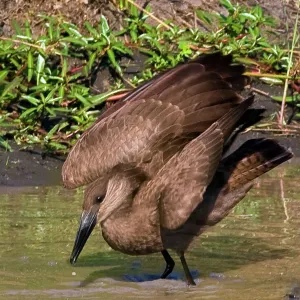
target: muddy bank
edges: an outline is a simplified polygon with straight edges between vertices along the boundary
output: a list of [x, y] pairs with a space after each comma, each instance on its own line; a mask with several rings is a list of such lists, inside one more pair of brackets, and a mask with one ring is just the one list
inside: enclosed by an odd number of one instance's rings
[[[36, 147], [30, 150], [18, 150], [21, 148], [15, 144], [11, 143], [14, 150], [13, 152], [6, 152], [1, 149], [0, 152], [0, 166], [1, 170], [0, 175], [0, 186], [29, 186], [52, 185], [61, 184], [61, 168], [64, 161], [65, 157], [58, 157], [46, 155], [40, 148]], [[275, 135], [269, 132], [248, 131], [250, 132], [240, 133], [232, 145], [229, 149], [229, 153], [237, 148], [248, 139], [257, 138], [274, 138], [287, 148], [291, 148], [295, 156], [299, 158], [300, 156], [300, 144], [299, 137], [295, 136], [289, 136]], [[279, 105], [268, 98], [260, 95], [256, 95], [256, 100], [253, 108], [265, 109], [263, 115], [264, 119], [260, 122], [266, 122], [272, 114], [279, 111]], [[282, 87], [272, 87], [262, 84], [255, 84], [256, 88], [271, 94], [276, 95], [282, 94]], [[287, 117], [291, 112], [291, 110], [287, 109]]]
[[[27, 151], [23, 150], [22, 151], [18, 150], [18, 146], [14, 145], [13, 144], [14, 152], [6, 152], [0, 149], [0, 186], [42, 186], [61, 185], [61, 170], [65, 157], [53, 157], [43, 154], [42, 150], [37, 148], [34, 150]], [[299, 138], [295, 137], [271, 136], [288, 148], [291, 148], [296, 158], [300, 156], [300, 147]], [[238, 148], [242, 144], [249, 139], [256, 138], [268, 138], [270, 135], [258, 132], [248, 132], [239, 135], [237, 139], [234, 142], [229, 150], [230, 152]]]
[[45, 155], [41, 149], [37, 147], [30, 150], [20, 150], [19, 146], [10, 142], [14, 152], [7, 152], [1, 149], [0, 152], [0, 186], [29, 186], [52, 185], [60, 184], [61, 180], [61, 169], [64, 159], [63, 157], [56, 157]]

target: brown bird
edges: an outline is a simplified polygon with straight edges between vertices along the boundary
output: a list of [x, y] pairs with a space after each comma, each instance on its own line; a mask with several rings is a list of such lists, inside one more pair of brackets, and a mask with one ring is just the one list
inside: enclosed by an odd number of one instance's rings
[[160, 278], [166, 278], [172, 271], [175, 264], [167, 249], [175, 250], [180, 257], [189, 285], [195, 284], [187, 265], [184, 254], [193, 240], [209, 227], [221, 221], [240, 200], [244, 197], [251, 187], [254, 179], [292, 157], [292, 153], [282, 147], [275, 141], [267, 139], [259, 139], [249, 140], [233, 153], [224, 158], [224, 148], [240, 119], [253, 101], [253, 95], [244, 100], [237, 92], [248, 82], [248, 78], [243, 76], [244, 68], [240, 65], [232, 65], [232, 57], [216, 53], [201, 56], [195, 60], [178, 66], [159, 75], [135, 90], [123, 100], [106, 111], [81, 137], [71, 151], [64, 164], [62, 173], [64, 185], [68, 188], [76, 188], [82, 185], [86, 185], [81, 219], [70, 261], [75, 263], [95, 225], [100, 223], [104, 239], [115, 250], [132, 255], [141, 255], [161, 252], [166, 262], [166, 269]]

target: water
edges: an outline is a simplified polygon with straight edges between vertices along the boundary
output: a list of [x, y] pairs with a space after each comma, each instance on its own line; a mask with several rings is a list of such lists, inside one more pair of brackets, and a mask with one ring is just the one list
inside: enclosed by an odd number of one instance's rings
[[285, 165], [263, 176], [247, 196], [228, 217], [196, 241], [194, 247], [186, 256], [189, 265], [198, 286], [189, 289], [184, 282], [184, 274], [179, 261], [173, 253], [176, 263], [174, 272], [168, 281], [158, 279], [164, 268], [164, 261], [160, 254], [141, 257], [127, 256], [111, 250], [99, 235], [99, 230], [95, 230], [85, 247], [75, 267], [70, 265], [68, 260], [72, 249], [81, 211], [82, 191], [67, 191], [60, 187], [33, 188], [0, 188], [0, 299], [162, 299], [277, 299], [289, 299], [284, 295], [289, 294], [300, 297], [300, 166], [294, 163]]

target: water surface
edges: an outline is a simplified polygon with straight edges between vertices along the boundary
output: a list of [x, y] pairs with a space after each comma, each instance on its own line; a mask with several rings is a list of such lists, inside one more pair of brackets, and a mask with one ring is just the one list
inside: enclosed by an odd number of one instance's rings
[[127, 256], [114, 251], [104, 242], [97, 228], [87, 243], [75, 267], [70, 265], [68, 260], [71, 252], [81, 210], [82, 190], [68, 191], [60, 187], [52, 187], [0, 188], [0, 299], [169, 299], [273, 299], [285, 299], [286, 293], [300, 297], [300, 165], [288, 163], [261, 177], [247, 196], [226, 219], [198, 239], [186, 257], [198, 286], [189, 289], [184, 282], [184, 274], [179, 261], [173, 252], [176, 263], [174, 272], [169, 280], [159, 280], [164, 268], [164, 261], [160, 254], [141, 257]]

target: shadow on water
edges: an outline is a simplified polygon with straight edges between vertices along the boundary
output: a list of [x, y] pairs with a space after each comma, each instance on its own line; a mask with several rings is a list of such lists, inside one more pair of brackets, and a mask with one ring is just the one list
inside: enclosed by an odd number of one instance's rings
[[[266, 261], [281, 259], [286, 256], [294, 256], [293, 250], [283, 247], [277, 248], [273, 248], [269, 246], [260, 238], [232, 236], [226, 236], [221, 236], [205, 238], [205, 243], [210, 245], [209, 249], [198, 248], [193, 251], [187, 253], [187, 261], [191, 268], [191, 272], [194, 279], [200, 279], [206, 277], [215, 277], [222, 278], [224, 273], [230, 270], [235, 270], [245, 265]], [[141, 258], [137, 258], [133, 260], [133, 256], [125, 256], [117, 252], [111, 252], [107, 253], [99, 252], [89, 255], [84, 255], [78, 261], [76, 268], [91, 266], [95, 267], [104, 268], [104, 269], [91, 272], [79, 285], [83, 287], [88, 285], [99, 279], [108, 277], [118, 281], [139, 282], [151, 281], [160, 279], [165, 263], [162, 256], [158, 254]], [[173, 271], [168, 277], [169, 280], [185, 280], [185, 276], [180, 263], [175, 255], [173, 255], [178, 270]], [[157, 269], [157, 273], [151, 273], [147, 271], [151, 265], [151, 270]], [[197, 264], [198, 269], [193, 268], [193, 264]]]
[[284, 300], [300, 300], [300, 284], [298, 281], [298, 283], [294, 285], [291, 289], [290, 293], [289, 293], [285, 296]]
[[[117, 281], [132, 282], [140, 283], [145, 282], [149, 282], [157, 280], [159, 280], [161, 274], [139, 273], [141, 274], [125, 274], [121, 276], [113, 275], [108, 273], [104, 271], [94, 271], [86, 278], [81, 282], [79, 286], [81, 287], [85, 287], [89, 285], [102, 278], [108, 278], [106, 277], [113, 279]], [[172, 272], [172, 274], [170, 274], [166, 280], [180, 281], [184, 281], [185, 277], [183, 272]], [[196, 270], [191, 270], [191, 274], [194, 280], [198, 279], [199, 277], [199, 272]], [[111, 274], [112, 273], [122, 273], [120, 272], [125, 270], [123, 270], [115, 269], [117, 270], [112, 270]]]

